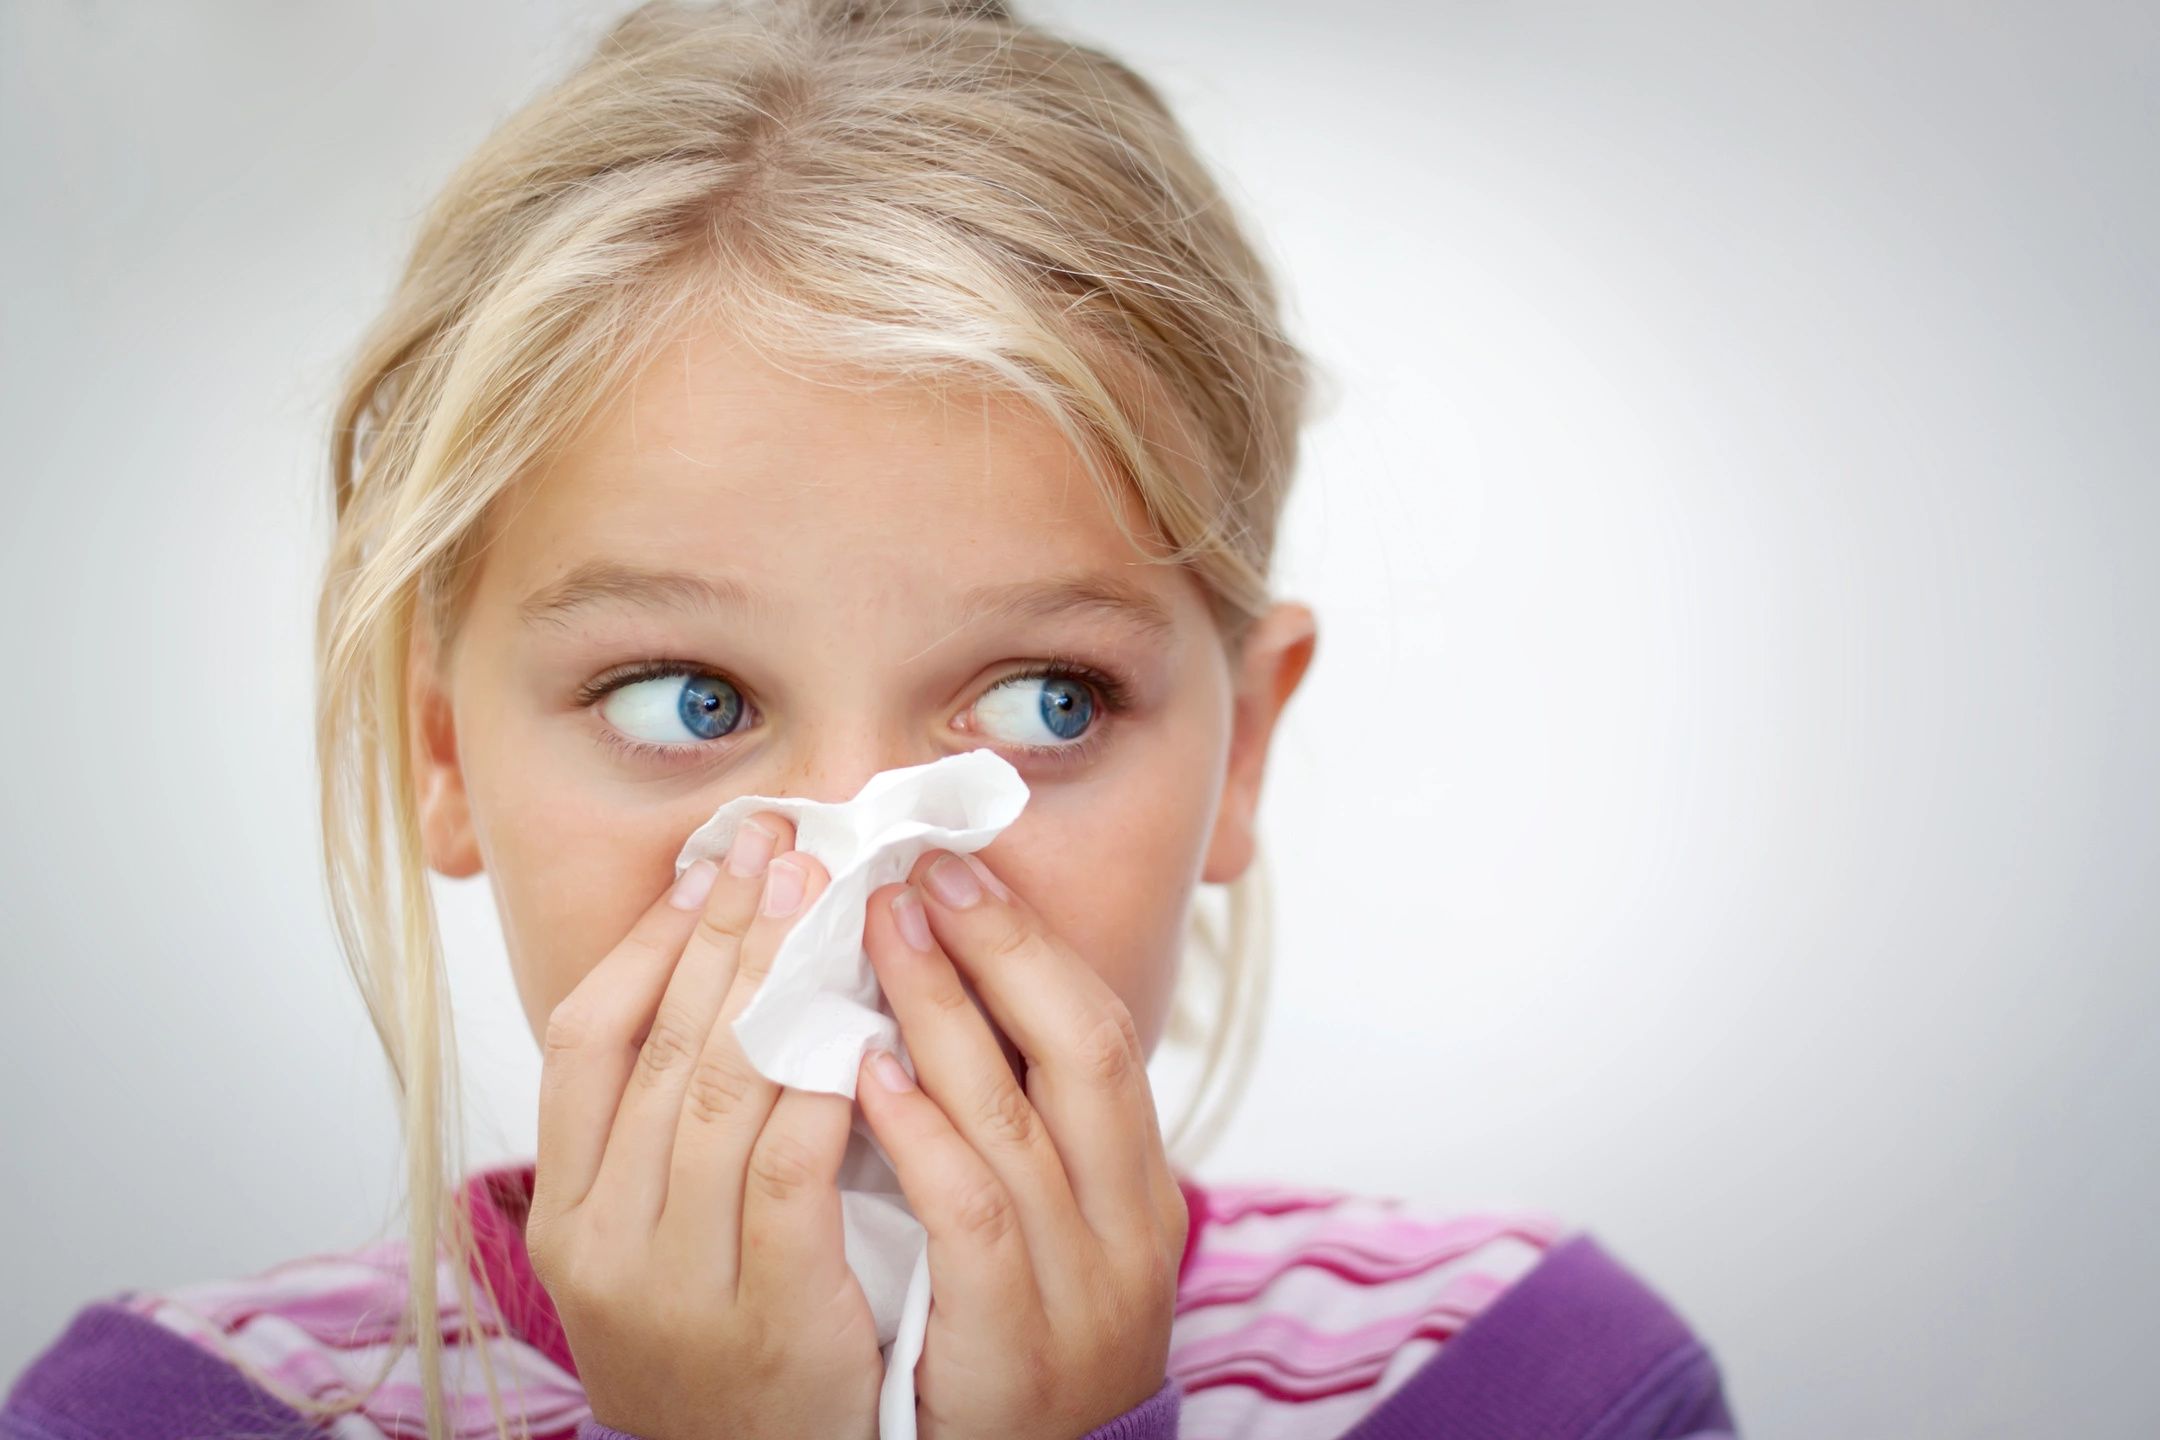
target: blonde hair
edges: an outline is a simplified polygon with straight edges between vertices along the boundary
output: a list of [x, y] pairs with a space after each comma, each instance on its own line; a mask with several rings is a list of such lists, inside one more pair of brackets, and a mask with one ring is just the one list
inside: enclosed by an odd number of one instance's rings
[[[1202, 582], [1228, 649], [1269, 604], [1268, 569], [1306, 407], [1309, 363], [1284, 332], [1269, 271], [1155, 89], [1114, 58], [1015, 19], [1002, 3], [805, 3], [645, 4], [618, 22], [584, 63], [505, 122], [452, 176], [427, 214], [395, 294], [359, 349], [337, 404], [330, 457], [337, 525], [317, 611], [318, 740], [325, 861], [337, 934], [390, 1064], [402, 1110], [411, 1287], [397, 1346], [417, 1345], [431, 1437], [447, 1434], [435, 1267], [445, 1253], [471, 1313], [471, 1226], [454, 1198], [465, 1146], [447, 989], [415, 809], [407, 705], [407, 653], [416, 631], [445, 643], [454, 632], [492, 499], [570, 433], [682, 328], [716, 317], [795, 358], [856, 377], [992, 389], [1031, 403], [1060, 427], [1099, 486], [1137, 496], [1165, 562], [1189, 566]], [[1266, 865], [1257, 858], [1216, 917], [1196, 903], [1193, 938], [1215, 981], [1202, 998], [1183, 972], [1167, 1038], [1202, 1051], [1194, 1094], [1166, 1142], [1182, 1168], [1213, 1142], [1245, 1082], [1267, 988]], [[365, 1397], [293, 1403], [323, 1418], [356, 1408]], [[509, 1433], [492, 1365], [482, 1361], [498, 1436]]]

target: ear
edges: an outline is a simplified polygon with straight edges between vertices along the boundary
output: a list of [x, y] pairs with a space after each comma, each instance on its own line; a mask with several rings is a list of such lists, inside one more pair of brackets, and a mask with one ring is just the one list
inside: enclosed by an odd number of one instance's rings
[[446, 681], [424, 626], [416, 625], [408, 656], [408, 726], [416, 801], [425, 860], [430, 869], [451, 878], [464, 878], [481, 872], [482, 866], [458, 753], [454, 718]]
[[1316, 646], [1316, 622], [1312, 611], [1303, 604], [1282, 601], [1256, 619], [1248, 631], [1233, 674], [1235, 693], [1227, 771], [1201, 879], [1208, 883], [1227, 883], [1238, 878], [1249, 866], [1256, 849], [1255, 818], [1271, 738], [1282, 711], [1309, 666]]

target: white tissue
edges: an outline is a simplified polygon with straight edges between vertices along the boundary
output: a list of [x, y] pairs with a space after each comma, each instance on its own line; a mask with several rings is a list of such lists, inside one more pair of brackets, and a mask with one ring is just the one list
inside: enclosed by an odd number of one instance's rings
[[[880, 886], [905, 880], [920, 854], [935, 847], [966, 854], [981, 849], [1017, 818], [1030, 793], [1018, 771], [992, 750], [978, 748], [922, 765], [879, 772], [845, 803], [795, 797], [742, 796], [725, 803], [689, 837], [676, 861], [677, 875], [700, 857], [722, 858], [743, 820], [766, 810], [786, 815], [796, 827], [794, 848], [818, 858], [831, 879], [795, 921], [733, 1030], [748, 1059], [774, 1083], [853, 1097], [861, 1059], [872, 1046], [890, 1049], [912, 1076], [914, 1069], [862, 945], [867, 897]], [[905, 1202], [895, 1171], [858, 1108], [839, 1172], [845, 1257], [869, 1300], [886, 1366], [879, 1407], [880, 1440], [915, 1440], [914, 1379], [930, 1303], [926, 1233]]]

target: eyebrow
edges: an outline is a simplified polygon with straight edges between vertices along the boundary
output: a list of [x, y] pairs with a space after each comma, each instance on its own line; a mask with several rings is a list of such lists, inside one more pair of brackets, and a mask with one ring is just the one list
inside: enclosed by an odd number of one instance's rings
[[[623, 605], [768, 615], [771, 608], [755, 592], [732, 577], [649, 569], [606, 560], [583, 563], [559, 580], [532, 593], [518, 607], [525, 624], [562, 626], [574, 612], [594, 606]], [[1153, 592], [1110, 571], [1092, 571], [975, 588], [963, 595], [956, 614], [961, 625], [988, 619], [1025, 620], [1050, 618], [1069, 613], [1093, 614], [1124, 625], [1148, 638], [1168, 638], [1176, 627], [1168, 608]]]

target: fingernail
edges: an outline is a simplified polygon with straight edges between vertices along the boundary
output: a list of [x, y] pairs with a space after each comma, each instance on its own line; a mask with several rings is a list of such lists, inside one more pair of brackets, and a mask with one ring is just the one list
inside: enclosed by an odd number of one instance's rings
[[777, 836], [751, 820], [743, 824], [734, 837], [726, 858], [727, 867], [732, 874], [742, 877], [751, 877], [761, 872], [772, 856]]
[[1002, 901], [1010, 901], [1011, 895], [1007, 888], [975, 854], [970, 853], [963, 857], [968, 866], [975, 872], [985, 886]]
[[785, 917], [794, 913], [802, 900], [806, 886], [806, 873], [793, 862], [783, 857], [772, 862], [768, 868], [766, 882], [761, 903], [761, 913], [773, 917]]
[[931, 950], [932, 938], [922, 901], [913, 887], [907, 887], [894, 896], [890, 903], [897, 927], [903, 939], [915, 950], [926, 953]]
[[871, 1067], [880, 1084], [889, 1091], [895, 1093], [904, 1093], [916, 1088], [915, 1083], [891, 1053], [880, 1050], [874, 1052]]
[[926, 877], [928, 885], [944, 902], [956, 908], [968, 908], [980, 900], [984, 892], [972, 869], [957, 856], [947, 853], [934, 862]]
[[683, 871], [670, 890], [669, 901], [675, 908], [686, 911], [699, 909], [704, 903], [712, 888], [719, 869], [710, 859], [700, 859]]

